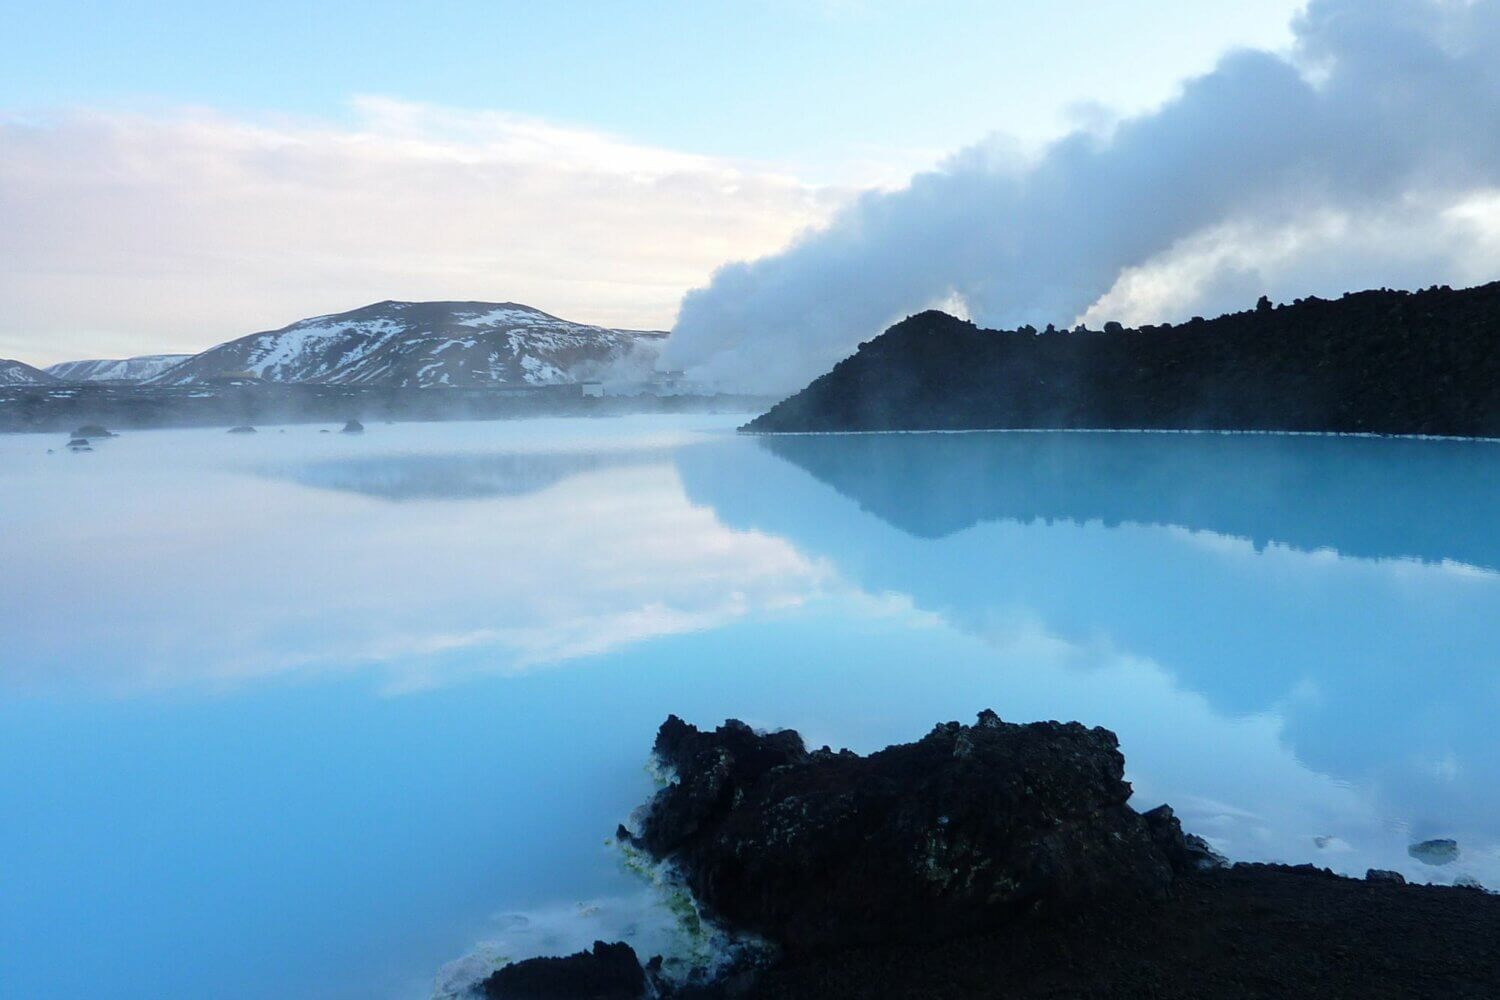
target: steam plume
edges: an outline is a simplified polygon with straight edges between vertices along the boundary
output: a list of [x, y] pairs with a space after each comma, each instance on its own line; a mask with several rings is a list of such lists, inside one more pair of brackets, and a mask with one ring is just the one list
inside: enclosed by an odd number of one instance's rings
[[1235, 51], [1158, 110], [1121, 122], [1105, 135], [1077, 132], [1056, 142], [1030, 164], [1003, 163], [985, 146], [972, 147], [898, 191], [867, 194], [840, 212], [830, 224], [776, 255], [722, 267], [709, 284], [686, 295], [663, 363], [750, 390], [793, 391], [903, 314], [958, 299], [985, 326], [1070, 322], [1109, 292], [1127, 269], [1144, 266], [1190, 238], [1222, 226], [1287, 224], [1322, 213], [1381, 213], [1401, 204], [1447, 207], [1500, 181], [1500, 4], [1487, 0], [1315, 0], [1296, 21], [1293, 52]]

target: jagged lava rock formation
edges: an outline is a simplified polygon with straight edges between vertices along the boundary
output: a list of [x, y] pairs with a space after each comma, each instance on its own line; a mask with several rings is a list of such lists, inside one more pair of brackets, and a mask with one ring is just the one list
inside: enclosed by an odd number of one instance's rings
[[480, 387], [500, 384], [531, 385], [570, 381], [593, 368], [626, 363], [648, 372], [666, 333], [613, 329], [569, 322], [528, 306], [513, 303], [385, 301], [347, 312], [304, 319], [278, 330], [252, 334], [217, 346], [176, 365], [150, 381], [156, 385], [191, 385], [214, 379], [244, 376], [275, 382], [304, 382], [383, 387]]
[[1500, 897], [1472, 889], [1407, 885], [1381, 871], [1359, 881], [1307, 866], [1224, 864], [1201, 839], [1184, 835], [1170, 808], [1134, 813], [1113, 734], [1074, 723], [1007, 724], [985, 711], [974, 726], [943, 723], [921, 740], [865, 756], [807, 749], [796, 732], [758, 733], [735, 720], [706, 733], [672, 716], [659, 730], [655, 751], [678, 779], [655, 796], [636, 836], [621, 828], [618, 836], [677, 866], [703, 909], [731, 932], [756, 934], [781, 947], [743, 961], [710, 982], [664, 978], [659, 957], [645, 963], [623, 942], [566, 957], [529, 959], [503, 968], [479, 985], [493, 999], [662, 997], [666, 1000], [911, 1000], [1060, 1000], [1191, 1000], [1491, 998], [1500, 994]]
[[800, 392], [749, 423], [745, 429], [763, 432], [1033, 428], [1270, 430], [1500, 437], [1500, 282], [1466, 290], [1366, 291], [1331, 301], [1311, 298], [1275, 308], [1263, 298], [1256, 309], [1210, 320], [1128, 329], [1109, 323], [1104, 331], [985, 330], [940, 312], [925, 312], [898, 323]]
[[656, 795], [637, 834], [620, 832], [657, 859], [672, 860], [709, 916], [799, 954], [885, 942], [935, 940], [1016, 917], [1042, 905], [1063, 906], [1123, 896], [1161, 894], [1173, 880], [1173, 861], [1197, 863], [1169, 810], [1149, 821], [1126, 804], [1131, 793], [1114, 733], [1073, 723], [1009, 724], [987, 710], [974, 726], [944, 723], [916, 743], [897, 745], [867, 756], [822, 749], [808, 753], [797, 732], [758, 733], [734, 719], [706, 733], [673, 716], [660, 729], [654, 751], [679, 779]]

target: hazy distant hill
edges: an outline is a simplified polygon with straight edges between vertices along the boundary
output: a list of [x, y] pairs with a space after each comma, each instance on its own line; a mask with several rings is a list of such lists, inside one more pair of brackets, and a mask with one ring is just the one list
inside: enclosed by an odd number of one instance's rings
[[187, 354], [166, 354], [142, 356], [125, 359], [109, 359], [68, 361], [48, 366], [44, 371], [60, 380], [74, 382], [102, 381], [139, 382], [152, 378], [194, 356]]
[[0, 359], [0, 386], [18, 386], [51, 385], [58, 381], [48, 373], [16, 360]]
[[532, 385], [573, 381], [619, 365], [648, 372], [666, 333], [612, 329], [569, 322], [517, 303], [387, 301], [343, 313], [310, 318], [278, 330], [253, 334], [204, 351], [154, 378], [154, 385], [187, 385], [213, 378], [244, 374], [275, 382], [308, 382], [397, 387]]
[[1110, 323], [1104, 331], [985, 330], [940, 312], [925, 312], [898, 323], [799, 392], [746, 425], [756, 431], [1044, 428], [1245, 429], [1500, 436], [1500, 282], [1466, 290], [1368, 291], [1329, 301], [1312, 298], [1273, 308], [1264, 298], [1255, 310], [1181, 324], [1127, 329]]

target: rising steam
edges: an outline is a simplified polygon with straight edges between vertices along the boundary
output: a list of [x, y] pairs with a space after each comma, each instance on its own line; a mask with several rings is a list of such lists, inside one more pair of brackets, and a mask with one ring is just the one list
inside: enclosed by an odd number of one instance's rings
[[1105, 134], [1078, 132], [1059, 140], [1028, 165], [1002, 161], [984, 146], [967, 149], [899, 191], [867, 194], [841, 211], [830, 224], [776, 255], [720, 268], [709, 285], [688, 293], [662, 363], [740, 388], [774, 393], [795, 390], [897, 318], [925, 307], [958, 301], [983, 325], [1070, 323], [1113, 288], [1124, 274], [1217, 227], [1286, 225], [1333, 212], [1357, 219], [1402, 208], [1424, 218], [1500, 181], [1500, 4], [1487, 0], [1314, 0], [1294, 24], [1296, 43], [1288, 56], [1250, 50], [1232, 53], [1159, 110], [1123, 121]]

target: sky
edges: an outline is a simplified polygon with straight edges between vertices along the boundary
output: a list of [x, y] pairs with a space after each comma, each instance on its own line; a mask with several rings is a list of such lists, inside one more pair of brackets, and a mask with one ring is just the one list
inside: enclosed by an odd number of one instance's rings
[[[1055, 140], [1154, 112], [1238, 48], [1287, 53], [1299, 4], [1275, 0], [989, 2], [869, 0], [748, 0], [736, 3], [129, 3], [0, 3], [0, 355], [41, 365], [69, 359], [200, 350], [238, 335], [387, 298], [520, 301], [579, 322], [670, 329], [689, 290], [708, 286], [723, 264], [773, 255], [835, 221], [872, 192], [894, 192], [977, 144], [1023, 162], [1041, 157]], [[1162, 296], [1139, 274], [1129, 308]]]

